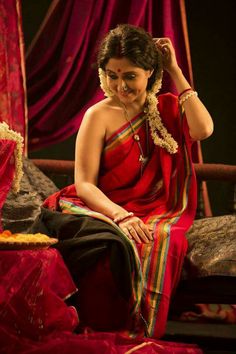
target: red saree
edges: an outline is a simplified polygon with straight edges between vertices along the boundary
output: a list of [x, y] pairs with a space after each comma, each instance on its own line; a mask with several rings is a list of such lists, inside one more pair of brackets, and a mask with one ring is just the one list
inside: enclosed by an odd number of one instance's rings
[[[146, 330], [149, 336], [159, 338], [164, 334], [170, 299], [178, 281], [187, 247], [185, 233], [192, 223], [195, 214], [196, 202], [196, 183], [191, 160], [191, 141], [185, 116], [180, 114], [177, 98], [171, 94], [159, 95], [159, 110], [164, 124], [177, 142], [179, 146], [178, 153], [171, 155], [164, 149], [154, 145], [151, 136], [148, 136], [149, 144], [150, 158], [141, 177], [139, 158], [140, 152], [128, 123], [121, 127], [106, 143], [101, 163], [100, 176], [98, 184], [99, 188], [113, 201], [139, 217], [152, 228], [154, 235], [154, 242], [147, 244], [136, 244], [128, 239], [110, 219], [103, 215], [93, 212], [76, 197], [75, 189], [73, 185], [66, 188], [46, 201], [43, 206], [54, 209], [60, 208], [63, 212], [77, 214], [87, 215], [104, 220], [113, 225], [121, 235], [133, 246], [134, 256], [141, 265], [142, 271], [142, 277], [141, 284], [134, 284], [135, 291], [133, 291], [135, 310], [141, 313], [147, 326]], [[132, 125], [139, 134], [142, 146], [145, 146], [146, 133], [144, 115], [140, 114], [132, 119]], [[135, 329], [130, 328], [130, 334], [135, 335]]]

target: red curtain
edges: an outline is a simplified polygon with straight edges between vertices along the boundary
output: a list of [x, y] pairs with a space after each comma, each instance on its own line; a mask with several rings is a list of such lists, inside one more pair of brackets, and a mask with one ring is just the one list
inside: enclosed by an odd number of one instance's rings
[[[191, 81], [191, 71], [187, 41], [186, 22], [184, 18], [184, 1], [180, 0], [89, 0], [85, 1], [77, 0], [54, 0], [51, 5], [44, 21], [28, 53], [26, 60], [29, 116], [29, 150], [33, 151], [64, 140], [75, 133], [78, 129], [85, 111], [88, 107], [104, 97], [99, 85], [96, 69], [92, 69], [92, 64], [96, 62], [96, 52], [99, 41], [107, 31], [120, 23], [128, 23], [140, 26], [152, 33], [153, 37], [167, 36], [171, 38], [175, 47], [179, 63], [186, 77]], [[166, 75], [164, 82], [163, 92], [167, 90], [174, 92], [172, 84]]]
[[[23, 138], [26, 138], [26, 119], [27, 113], [25, 97], [25, 79], [23, 47], [23, 41], [21, 21], [21, 15], [20, 0], [8, 0], [6, 1], [0, 0], [0, 31], [1, 35], [0, 46], [0, 108], [0, 122], [6, 122], [11, 129], [20, 133]], [[26, 148], [27, 143], [25, 145]]]

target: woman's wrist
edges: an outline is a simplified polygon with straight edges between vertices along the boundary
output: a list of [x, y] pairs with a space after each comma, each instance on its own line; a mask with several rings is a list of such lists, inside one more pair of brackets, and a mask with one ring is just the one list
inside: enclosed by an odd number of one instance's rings
[[180, 76], [181, 75], [183, 75], [181, 68], [177, 65], [173, 65], [175, 66], [171, 66], [170, 68], [166, 68], [166, 70], [172, 79], [174, 80]]
[[175, 85], [178, 93], [179, 94], [186, 89], [190, 88], [190, 85], [186, 79], [180, 67], [175, 67], [173, 70], [169, 71], [169, 74]]
[[[183, 74], [181, 69], [178, 67], [177, 69], [173, 70], [171, 74], [170, 75], [176, 87], [178, 94], [178, 99], [181, 100], [182, 100], [184, 96], [187, 96], [191, 92], [195, 92], [190, 85]], [[193, 95], [192, 93], [191, 95]]]
[[183, 90], [183, 91], [179, 93], [178, 97], [179, 101], [181, 99], [183, 95], [188, 94], [186, 93], [194, 90], [190, 87], [187, 88]]
[[122, 213], [114, 218], [113, 221], [117, 224], [118, 224], [122, 221], [126, 220], [126, 219], [134, 216], [134, 213], [133, 212], [129, 212], [125, 211], [127, 212]]

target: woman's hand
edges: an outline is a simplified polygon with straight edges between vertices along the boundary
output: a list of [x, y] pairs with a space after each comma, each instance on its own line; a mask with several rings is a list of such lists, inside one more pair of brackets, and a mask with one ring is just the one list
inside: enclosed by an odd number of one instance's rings
[[119, 226], [122, 230], [129, 238], [134, 240], [138, 243], [148, 243], [153, 240], [153, 237], [147, 226], [146, 226], [142, 220], [135, 216], [134, 216], [118, 223]]
[[171, 74], [173, 71], [179, 68], [176, 57], [175, 50], [170, 39], [168, 38], [157, 38], [159, 39], [154, 39], [155, 41], [156, 46], [160, 52], [162, 56], [163, 68], [165, 70], [169, 73]]

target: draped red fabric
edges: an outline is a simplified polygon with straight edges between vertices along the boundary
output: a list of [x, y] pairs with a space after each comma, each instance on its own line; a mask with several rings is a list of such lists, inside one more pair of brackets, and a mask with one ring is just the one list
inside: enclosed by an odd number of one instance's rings
[[56, 250], [50, 249], [40, 250], [1, 250], [1, 260], [0, 275], [1, 279], [0, 294], [1, 299], [0, 310], [0, 342], [1, 352], [8, 353], [23, 352], [30, 347], [26, 340], [38, 341], [43, 337], [55, 331], [60, 332], [71, 331], [78, 325], [78, 318], [76, 310], [74, 308], [66, 306], [63, 299], [76, 291], [76, 288], [60, 255]]
[[25, 122], [26, 116], [25, 93], [25, 81], [23, 47], [23, 41], [21, 21], [20, 0], [0, 1], [0, 31], [1, 35], [0, 46], [0, 60], [1, 74], [0, 97], [0, 122], [6, 122], [11, 129], [21, 134], [25, 139], [26, 133], [26, 126]]
[[[183, 29], [180, 3], [184, 1], [162, 0], [122, 0], [118, 1], [94, 0], [84, 1], [66, 0], [68, 1], [58, 0], [52, 3], [46, 18], [26, 58], [29, 117], [29, 150], [36, 150], [64, 140], [75, 133], [78, 129], [86, 109], [104, 96], [100, 89], [96, 70], [91, 67], [96, 61], [96, 52], [99, 41], [109, 29], [113, 28], [120, 23], [128, 23], [143, 27], [155, 37], [167, 36], [171, 38], [175, 47], [179, 63], [186, 77], [190, 79], [185, 40], [186, 35]], [[163, 91], [170, 91], [174, 93], [174, 88], [166, 75], [164, 82]]]
[[202, 350], [195, 345], [160, 341], [149, 338], [129, 339], [118, 333], [91, 333], [77, 334], [73, 332], [79, 321], [75, 307], [67, 306], [63, 300], [77, 290], [59, 252], [54, 249], [38, 249], [34, 250], [0, 250], [0, 275], [1, 279], [0, 292], [0, 343], [1, 353], [11, 354], [15, 353], [24, 354], [43, 353], [47, 354], [58, 353], [68, 353], [72, 354], [83, 353], [94, 353], [98, 354], [109, 353], [119, 354], [140, 353], [146, 354], [150, 353], [177, 354], [189, 353], [196, 354], [202, 354]]

